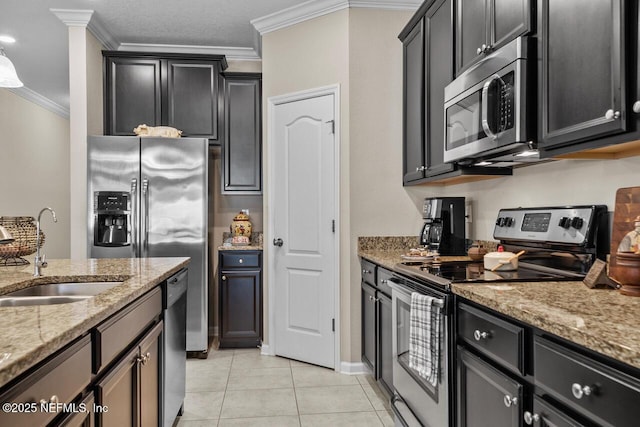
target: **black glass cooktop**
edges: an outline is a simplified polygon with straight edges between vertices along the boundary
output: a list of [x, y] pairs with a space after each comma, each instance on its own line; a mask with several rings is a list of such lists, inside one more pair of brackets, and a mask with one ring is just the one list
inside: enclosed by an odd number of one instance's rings
[[494, 272], [484, 269], [483, 262], [463, 261], [447, 261], [449, 262], [415, 263], [408, 262], [399, 265], [399, 270], [427, 280], [436, 278], [447, 281], [451, 283], [476, 282], [517, 281], [576, 280], [576, 275], [566, 275], [559, 272], [552, 272], [542, 271], [526, 267], [521, 264], [517, 270], [513, 271], [496, 271]]

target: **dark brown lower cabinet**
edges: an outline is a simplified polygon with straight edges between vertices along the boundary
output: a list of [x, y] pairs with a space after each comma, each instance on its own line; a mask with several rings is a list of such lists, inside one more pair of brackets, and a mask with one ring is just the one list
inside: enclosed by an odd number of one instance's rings
[[262, 288], [261, 251], [220, 251], [219, 260], [219, 348], [248, 347], [256, 347], [260, 345], [262, 340]]
[[96, 388], [98, 409], [96, 415], [99, 426], [112, 426], [117, 427], [136, 426], [149, 427], [159, 425], [159, 406], [161, 367], [159, 360], [163, 322], [160, 322], [154, 327], [111, 368], [109, 372], [98, 383]]
[[77, 412], [69, 415], [63, 419], [61, 421], [58, 425], [61, 427], [95, 427], [95, 416], [93, 410], [95, 400], [92, 392], [81, 401], [82, 408], [85, 410], [80, 410]]
[[458, 347], [458, 425], [469, 427], [517, 427], [523, 425], [523, 385], [509, 377], [471, 353], [462, 347]]
[[379, 353], [378, 380], [390, 395], [393, 393], [393, 353], [392, 348], [393, 344], [392, 335], [392, 300], [383, 293], [378, 292], [378, 335], [379, 341], [378, 345]]
[[376, 349], [376, 299], [375, 301], [376, 289], [363, 282], [362, 283], [361, 301], [362, 313], [362, 360], [371, 370], [375, 374], [377, 372]]

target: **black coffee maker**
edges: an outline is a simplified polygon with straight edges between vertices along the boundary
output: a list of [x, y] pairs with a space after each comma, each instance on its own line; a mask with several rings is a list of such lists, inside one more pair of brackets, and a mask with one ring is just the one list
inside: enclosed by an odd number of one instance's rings
[[420, 244], [430, 250], [438, 251], [440, 255], [466, 255], [465, 238], [465, 197], [445, 197], [443, 198], [426, 198], [423, 207], [423, 218], [425, 222], [422, 228], [420, 239]]

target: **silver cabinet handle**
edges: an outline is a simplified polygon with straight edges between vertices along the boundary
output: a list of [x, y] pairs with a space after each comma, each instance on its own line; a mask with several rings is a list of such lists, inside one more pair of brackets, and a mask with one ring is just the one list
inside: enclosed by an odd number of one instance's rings
[[479, 56], [482, 52], [482, 48], [480, 47], [478, 47], [476, 53], [477, 51], [477, 53]]
[[388, 282], [388, 280], [386, 279], [381, 279], [380, 283], [383, 284], [387, 284]]
[[528, 411], [524, 411], [524, 420], [527, 425], [531, 425], [535, 422], [537, 422], [540, 420], [540, 416], [538, 414], [532, 413]]
[[221, 277], [222, 281], [226, 281], [226, 279], [227, 279], [225, 275], [224, 275], [222, 276]]
[[475, 340], [478, 341], [483, 340], [481, 339], [486, 339], [490, 337], [490, 333], [485, 331], [475, 330], [473, 335]]
[[640, 113], [640, 100], [639, 100], [635, 102], [634, 103], [632, 108], [634, 112], [635, 113]]
[[608, 109], [605, 114], [605, 118], [608, 120], [615, 119], [620, 119], [621, 115], [620, 111], [615, 111], [612, 109]]
[[518, 398], [516, 397], [512, 397], [508, 395], [505, 395], [503, 399], [503, 402], [505, 406], [509, 408], [509, 407], [514, 406], [518, 404]]
[[48, 400], [44, 399], [41, 399], [40, 402], [41, 405], [53, 404], [56, 405], [59, 403], [59, 397], [56, 395], [52, 395]]
[[364, 269], [362, 270], [362, 274], [371, 274], [371, 271]]
[[421, 166], [420, 166], [416, 168], [416, 172], [419, 172], [427, 170], [427, 167], [423, 165]]
[[243, 264], [243, 260], [241, 257], [238, 262], [240, 263], [238, 264]]
[[593, 390], [590, 386], [583, 386], [578, 383], [573, 383], [571, 389], [573, 395], [576, 399], [580, 399], [584, 396], [590, 396]]
[[370, 295], [369, 296], [369, 300], [375, 302], [379, 301], [379, 298], [376, 298]]

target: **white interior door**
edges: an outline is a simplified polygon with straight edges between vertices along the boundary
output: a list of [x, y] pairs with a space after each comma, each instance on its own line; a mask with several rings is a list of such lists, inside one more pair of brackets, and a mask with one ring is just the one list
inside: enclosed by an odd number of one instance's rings
[[335, 365], [335, 337], [334, 328], [336, 288], [336, 238], [335, 227], [336, 213], [335, 106], [335, 94], [329, 94], [275, 105], [273, 110], [272, 173], [270, 214], [273, 226], [272, 260], [275, 295], [269, 310], [275, 310], [275, 354], [331, 368]]

